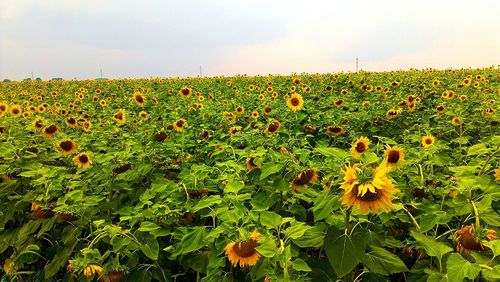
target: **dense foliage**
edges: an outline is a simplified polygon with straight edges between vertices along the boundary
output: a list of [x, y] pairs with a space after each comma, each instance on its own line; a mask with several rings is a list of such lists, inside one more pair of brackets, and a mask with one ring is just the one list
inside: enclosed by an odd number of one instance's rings
[[339, 279], [346, 281], [429, 281], [500, 280], [500, 241], [496, 239], [500, 218], [499, 119], [500, 71], [493, 68], [479, 69], [372, 72], [279, 76], [148, 79], [92, 81], [9, 82], [0, 84], [0, 254], [3, 267], [3, 281], [120, 281], [335, 281]]

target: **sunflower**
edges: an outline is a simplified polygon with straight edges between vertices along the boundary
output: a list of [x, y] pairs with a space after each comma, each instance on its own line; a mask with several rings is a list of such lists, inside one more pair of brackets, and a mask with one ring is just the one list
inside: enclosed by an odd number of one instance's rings
[[8, 275], [14, 273], [16, 271], [15, 266], [13, 260], [14, 259], [8, 258], [4, 261], [3, 268], [4, 272]]
[[445, 108], [443, 105], [439, 105], [436, 107], [436, 111], [439, 113], [440, 113], [444, 112]]
[[51, 126], [47, 126], [42, 129], [42, 135], [47, 138], [51, 138], [59, 131], [59, 127], [58, 127], [55, 125], [49, 125]]
[[362, 154], [368, 150], [368, 148], [370, 141], [368, 138], [364, 137], [360, 137], [352, 143], [351, 152], [354, 158], [358, 159], [361, 155]]
[[240, 267], [257, 265], [256, 264], [259, 260], [261, 255], [256, 249], [258, 241], [262, 236], [259, 232], [255, 231], [251, 234], [249, 239], [242, 241], [238, 241], [227, 244], [225, 248], [225, 252], [234, 268], [239, 264]]
[[235, 110], [238, 115], [243, 115], [245, 111], [244, 107], [242, 106], [237, 106]]
[[56, 144], [57, 149], [61, 152], [63, 156], [67, 156], [75, 152], [77, 148], [77, 144], [73, 141], [70, 139], [63, 139], [65, 140], [58, 141]]
[[125, 124], [126, 120], [125, 110], [124, 109], [120, 109], [114, 114], [112, 118], [120, 125], [121, 125]]
[[140, 116], [143, 121], [144, 119], [144, 121], [148, 119], [149, 117], [148, 113], [144, 111], [140, 111], [142, 112], [139, 112], [139, 116]]
[[186, 98], [190, 97], [192, 93], [192, 89], [188, 87], [182, 87], [179, 91], [180, 95], [184, 98]]
[[287, 101], [287, 106], [293, 111], [301, 110], [304, 104], [304, 102], [303, 97], [299, 94], [295, 93], [291, 95], [291, 96]]
[[440, 81], [438, 80], [434, 80], [433, 82], [432, 80], [431, 86], [438, 87], [440, 85]]
[[500, 168], [498, 168], [494, 170], [494, 175], [496, 180], [499, 181], [500, 181]]
[[327, 134], [331, 136], [341, 136], [345, 134], [345, 132], [343, 128], [338, 126], [334, 126], [332, 125], [327, 127]]
[[253, 111], [251, 114], [251, 116], [253, 119], [257, 119], [259, 117], [259, 113], [257, 111]]
[[90, 154], [86, 152], [82, 152], [73, 158], [73, 161], [77, 167], [85, 169], [85, 170], [91, 167], [92, 163], [93, 163], [89, 155]]
[[340, 107], [342, 106], [343, 102], [343, 100], [336, 100], [334, 103], [335, 107], [339, 108]]
[[0, 116], [3, 116], [8, 110], [8, 104], [4, 102], [0, 102]]
[[104, 269], [100, 266], [96, 264], [91, 264], [87, 266], [86, 266], [83, 271], [84, 276], [88, 278], [95, 275], [95, 274], [100, 275], [103, 271]]
[[267, 106], [264, 107], [264, 112], [266, 116], [269, 116], [270, 115], [272, 111], [271, 107]]
[[242, 127], [240, 126], [234, 126], [230, 128], [229, 131], [231, 137], [236, 134], [240, 132], [241, 132]]
[[405, 162], [404, 161], [405, 154], [403, 149], [396, 146], [391, 147], [390, 145], [386, 145], [384, 162], [388, 167], [396, 169], [398, 165], [399, 165]]
[[306, 188], [308, 184], [313, 184], [317, 181], [318, 177], [317, 173], [315, 169], [307, 169], [298, 174], [293, 180], [292, 183], [292, 189], [296, 192], [300, 192], [301, 188], [302, 187]]
[[386, 113], [385, 117], [388, 119], [392, 119], [398, 115], [396, 110], [394, 109], [389, 109]]
[[462, 228], [456, 231], [455, 236], [456, 247], [457, 251], [461, 253], [465, 253], [469, 255], [473, 251], [485, 251], [489, 249], [481, 243], [481, 240], [485, 240], [490, 241], [497, 240], [497, 233], [493, 230], [486, 229], [482, 229], [477, 232], [473, 225], [469, 225]]
[[[393, 194], [400, 191], [394, 187], [393, 181], [385, 175], [389, 172], [389, 168], [384, 164], [383, 164], [375, 168], [367, 167], [363, 170], [356, 165], [350, 166], [346, 166], [343, 171], [344, 175], [344, 182], [339, 187], [345, 191], [341, 198], [343, 204], [350, 208], [357, 205], [360, 209], [361, 213], [367, 213], [370, 208], [374, 213], [378, 213], [378, 209], [387, 210], [395, 207], [390, 201], [396, 197]], [[357, 174], [361, 174], [359, 178]]]
[[33, 125], [36, 131], [39, 131], [43, 129], [41, 128], [43, 128], [45, 124], [45, 120], [43, 118], [39, 117], [38, 117], [33, 120]]
[[255, 158], [253, 157], [249, 157], [248, 159], [247, 157], [246, 166], [246, 170], [249, 171], [254, 170], [252, 169], [260, 168], [260, 164], [255, 164]]
[[229, 122], [234, 122], [236, 119], [236, 115], [234, 113], [230, 112], [224, 112], [223, 115], [225, 120]]
[[451, 121], [452, 125], [457, 126], [461, 125], [462, 123], [462, 119], [459, 117], [454, 117]]
[[198, 103], [197, 102], [196, 107], [198, 110], [203, 110], [204, 109], [204, 105], [200, 103]]
[[279, 121], [275, 120], [273, 121], [272, 121], [264, 131], [264, 134], [269, 135], [271, 135], [277, 132], [281, 126], [281, 123]]
[[133, 97], [136, 102], [140, 107], [144, 107], [145, 103], [146, 103], [146, 99], [144, 95], [143, 95], [139, 92], [135, 92], [133, 95]]
[[82, 128], [84, 132], [90, 132], [92, 128], [92, 123], [88, 121], [86, 121], [82, 123]]
[[421, 142], [424, 147], [424, 148], [428, 148], [434, 144], [435, 142], [435, 138], [431, 134], [425, 135], [427, 136], [422, 137], [422, 141]]
[[12, 105], [9, 110], [10, 110], [11, 115], [15, 116], [16, 117], [20, 116], [22, 113], [22, 111], [21, 106], [16, 104], [17, 105]]

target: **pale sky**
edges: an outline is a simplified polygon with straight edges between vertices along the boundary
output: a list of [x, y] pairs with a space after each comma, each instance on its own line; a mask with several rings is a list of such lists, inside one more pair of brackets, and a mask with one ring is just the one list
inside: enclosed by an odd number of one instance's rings
[[32, 76], [48, 79], [54, 77], [86, 79], [99, 77], [100, 67], [107, 78], [194, 76], [199, 75], [199, 65], [206, 76], [244, 74], [280, 74], [355, 71], [355, 57], [359, 56], [360, 68], [366, 70], [387, 70], [417, 68], [484, 67], [500, 64], [500, 0], [463, 1], [459, 0], [410, 1], [368, 0], [341, 1], [203, 0], [162, 1], [158, 0], [0, 0], [0, 79], [7, 78], [17, 80]]

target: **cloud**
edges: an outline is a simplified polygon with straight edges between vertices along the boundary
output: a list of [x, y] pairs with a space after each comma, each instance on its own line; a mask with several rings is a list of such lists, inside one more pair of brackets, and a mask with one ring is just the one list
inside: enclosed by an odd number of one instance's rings
[[426, 0], [417, 2], [395, 1], [278, 1], [231, 1], [227, 0], [213, 1], [190, 0], [184, 1], [146, 1], [118, 0], [98, 1], [28, 0], [0, 1], [0, 78], [22, 79], [32, 71], [38, 76], [49, 78], [54, 76], [86, 78], [94, 78], [101, 66], [108, 77], [184, 76], [197, 74], [199, 65], [203, 66], [205, 74], [212, 75], [245, 73], [250, 74], [351, 71], [355, 69], [355, 57], [359, 56], [362, 69], [383, 70], [403, 68], [486, 66], [499, 63], [500, 37], [500, 18], [495, 14], [500, 8], [500, 2], [492, 0], [477, 1], [473, 4], [467, 1], [434, 1]]

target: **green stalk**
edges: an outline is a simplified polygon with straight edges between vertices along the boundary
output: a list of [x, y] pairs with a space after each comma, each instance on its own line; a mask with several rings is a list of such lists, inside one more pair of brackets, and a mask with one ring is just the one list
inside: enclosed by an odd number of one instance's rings
[[405, 210], [407, 214], [408, 214], [412, 221], [417, 231], [420, 232], [420, 227], [416, 220], [408, 210], [404, 207], [403, 206], [403, 210]]

